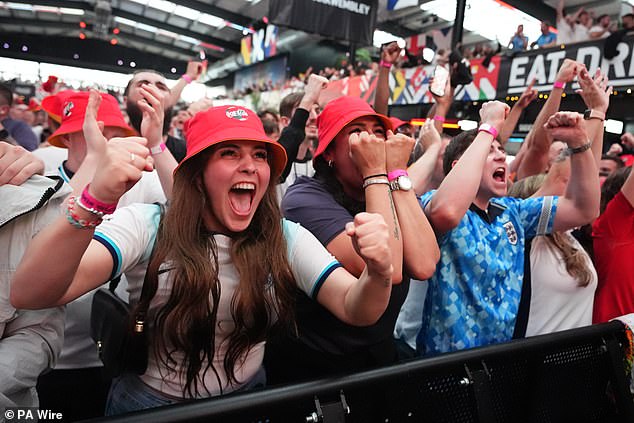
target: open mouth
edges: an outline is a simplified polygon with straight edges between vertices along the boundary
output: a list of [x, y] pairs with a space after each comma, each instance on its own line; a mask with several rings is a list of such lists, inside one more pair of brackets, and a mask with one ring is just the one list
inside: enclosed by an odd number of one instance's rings
[[256, 188], [255, 184], [246, 182], [241, 182], [233, 185], [230, 190], [229, 195], [230, 204], [234, 212], [239, 215], [248, 215], [251, 211]]
[[506, 182], [506, 169], [502, 167], [500, 167], [495, 170], [493, 174], [493, 179], [498, 182]]

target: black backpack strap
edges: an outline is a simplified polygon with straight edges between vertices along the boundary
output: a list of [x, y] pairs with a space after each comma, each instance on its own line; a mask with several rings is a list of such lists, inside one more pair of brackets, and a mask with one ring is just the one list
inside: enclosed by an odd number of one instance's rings
[[528, 321], [532, 291], [531, 270], [531, 263], [530, 258], [532, 243], [534, 238], [526, 239], [525, 243], [524, 260], [524, 275], [519, 306], [513, 335], [513, 339], [525, 338]]
[[[134, 320], [134, 328], [135, 332], [143, 332], [144, 328], [145, 318], [151, 301], [157, 292], [158, 284], [149, 282], [149, 273], [146, 268], [146, 271], [139, 301], [135, 311]], [[156, 237], [148, 263], [148, 268], [155, 254], [157, 243], [156, 241], [158, 238], [161, 228], [165, 211], [165, 205], [160, 203], [153, 203], [159, 206], [161, 210], [159, 223]]]

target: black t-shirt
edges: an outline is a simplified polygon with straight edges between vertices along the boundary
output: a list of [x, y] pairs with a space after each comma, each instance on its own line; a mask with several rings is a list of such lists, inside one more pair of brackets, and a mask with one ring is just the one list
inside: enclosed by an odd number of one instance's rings
[[186, 155], [186, 144], [184, 140], [174, 137], [170, 135], [167, 135], [167, 139], [165, 143], [168, 150], [169, 150], [179, 164], [185, 157]]
[[[337, 355], [355, 354], [373, 345], [383, 343], [392, 343], [394, 326], [400, 310], [409, 290], [409, 277], [404, 275], [402, 283], [393, 286], [389, 303], [386, 310], [376, 324], [364, 328], [345, 324], [321, 305], [304, 294], [298, 294], [296, 309], [296, 316], [300, 342], [316, 350]], [[317, 239], [325, 246], [345, 229], [345, 224], [353, 220], [352, 214], [336, 202], [323, 183], [316, 179], [302, 176], [287, 191], [282, 202], [283, 213], [286, 218], [300, 224], [314, 234]]]

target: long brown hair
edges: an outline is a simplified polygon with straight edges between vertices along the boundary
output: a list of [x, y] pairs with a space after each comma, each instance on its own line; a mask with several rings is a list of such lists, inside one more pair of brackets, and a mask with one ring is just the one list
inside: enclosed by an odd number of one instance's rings
[[[587, 258], [587, 253], [581, 248], [577, 248], [572, 242], [568, 234], [560, 232], [554, 232], [545, 236], [549, 248], [558, 250], [561, 254], [565, 264], [567, 272], [578, 281], [578, 286], [583, 287], [587, 286], [592, 280], [592, 273]], [[508, 195], [514, 197], [523, 198], [527, 198], [534, 194], [541, 186], [544, 182], [546, 174], [540, 174], [527, 177], [514, 183], [510, 189]]]
[[[158, 284], [159, 267], [164, 263], [169, 265], [172, 286], [167, 302], [157, 311], [152, 344], [162, 363], [170, 372], [174, 372], [180, 363], [183, 370], [179, 376], [184, 377], [183, 396], [196, 397], [202, 392], [210, 393], [204, 382], [204, 374], [213, 370], [222, 392], [223, 387], [218, 371], [212, 363], [216, 349], [215, 334], [222, 283], [219, 279], [217, 247], [213, 236], [206, 228], [202, 219], [202, 212], [212, 199], [207, 198], [202, 178], [202, 173], [213, 148], [210, 148], [185, 162], [174, 176], [173, 198], [157, 236], [156, 250], [148, 268], [150, 283]], [[232, 237], [231, 256], [240, 280], [231, 302], [231, 313], [236, 326], [227, 338], [228, 346], [223, 365], [229, 383], [238, 383], [234, 369], [254, 345], [265, 340], [271, 330], [285, 328], [293, 322], [295, 282], [288, 262], [274, 178], [271, 182], [248, 228]], [[174, 356], [177, 351], [185, 353], [185, 362], [178, 363]]]

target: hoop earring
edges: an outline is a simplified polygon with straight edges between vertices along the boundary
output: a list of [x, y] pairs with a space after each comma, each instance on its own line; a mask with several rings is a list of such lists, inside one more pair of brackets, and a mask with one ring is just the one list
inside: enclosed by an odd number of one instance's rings
[[331, 169], [333, 167], [334, 163], [332, 159], [330, 160], [328, 160], [328, 165]]

